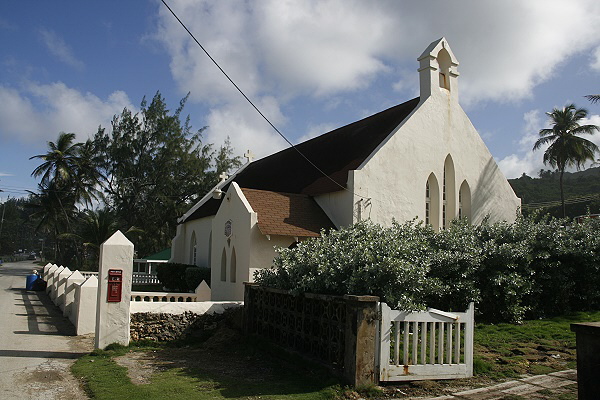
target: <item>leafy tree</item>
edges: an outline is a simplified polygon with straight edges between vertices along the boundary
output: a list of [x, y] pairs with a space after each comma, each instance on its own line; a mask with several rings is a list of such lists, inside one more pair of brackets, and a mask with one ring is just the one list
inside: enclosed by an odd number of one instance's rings
[[0, 257], [14, 253], [19, 250], [36, 251], [41, 248], [41, 241], [46, 237], [36, 232], [35, 225], [29, 218], [31, 211], [25, 207], [27, 200], [22, 198], [9, 198], [0, 204], [0, 216], [3, 220], [0, 224]]
[[549, 143], [551, 145], [546, 149], [543, 159], [544, 163], [558, 169], [559, 173], [559, 182], [563, 217], [566, 216], [563, 185], [563, 176], [566, 168], [574, 166], [579, 170], [587, 160], [594, 160], [594, 155], [598, 151], [598, 147], [592, 142], [578, 135], [585, 134], [592, 134], [599, 130], [598, 126], [594, 125], [580, 125], [580, 123], [588, 114], [587, 110], [581, 108], [577, 108], [574, 104], [570, 104], [562, 109], [554, 108], [552, 112], [546, 113], [550, 119], [552, 127], [542, 129], [538, 132], [540, 137], [535, 143], [533, 149], [534, 151]]
[[62, 190], [55, 181], [51, 181], [47, 184], [38, 184], [38, 193], [30, 192], [30, 199], [26, 206], [32, 211], [31, 218], [37, 222], [36, 231], [48, 234], [54, 245], [54, 259], [56, 263], [66, 265], [69, 260], [73, 258], [74, 253], [68, 249], [67, 243], [59, 243], [59, 235], [63, 233], [70, 232], [76, 219], [78, 212], [76, 206], [76, 201], [73, 191]]
[[118, 222], [113, 212], [106, 208], [97, 210], [86, 210], [80, 213], [75, 231], [75, 233], [65, 233], [58, 236], [59, 239], [69, 239], [75, 241], [78, 245], [79, 267], [84, 270], [97, 270], [99, 261], [99, 251], [101, 244], [105, 242], [118, 228]]
[[218, 174], [240, 165], [239, 157], [232, 157], [232, 151], [228, 141], [217, 152], [213, 146], [202, 142], [202, 129], [193, 132], [188, 116], [183, 122], [180, 117], [188, 96], [181, 100], [178, 108], [171, 114], [164, 99], [158, 91], [149, 104], [143, 98], [140, 112], [135, 114], [126, 108], [112, 120], [112, 133], [100, 128], [94, 138], [94, 142], [101, 169], [107, 205], [115, 210], [118, 219], [125, 230], [133, 228], [144, 233], [133, 240], [140, 255], [150, 254], [161, 250], [168, 245], [174, 235], [178, 216], [182, 215], [194, 201], [209, 190], [218, 180]]

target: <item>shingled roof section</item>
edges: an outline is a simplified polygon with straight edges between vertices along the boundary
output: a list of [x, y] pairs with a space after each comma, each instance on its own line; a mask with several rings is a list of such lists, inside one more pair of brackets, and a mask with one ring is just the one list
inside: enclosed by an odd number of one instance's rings
[[319, 237], [321, 229], [329, 230], [335, 227], [325, 213], [312, 198], [306, 195], [273, 192], [253, 189], [241, 188], [244, 195], [258, 216], [258, 227], [263, 235], [277, 235], [297, 237]]
[[[241, 187], [285, 193], [305, 194], [312, 196], [342, 190], [347, 186], [348, 172], [359, 167], [373, 152], [416, 107], [420, 101], [418, 97], [406, 102], [299, 144], [253, 162], [232, 179]], [[189, 221], [215, 214], [222, 200], [211, 199], [200, 207], [185, 220]], [[308, 162], [301, 153], [320, 169], [320, 171]], [[228, 190], [226, 185], [222, 191]]]

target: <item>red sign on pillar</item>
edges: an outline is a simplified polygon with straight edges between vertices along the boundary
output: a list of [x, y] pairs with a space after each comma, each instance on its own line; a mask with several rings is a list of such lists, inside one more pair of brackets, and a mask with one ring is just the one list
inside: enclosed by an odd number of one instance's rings
[[108, 269], [108, 285], [107, 302], [121, 302], [122, 292], [122, 288], [123, 274], [122, 270], [118, 269]]

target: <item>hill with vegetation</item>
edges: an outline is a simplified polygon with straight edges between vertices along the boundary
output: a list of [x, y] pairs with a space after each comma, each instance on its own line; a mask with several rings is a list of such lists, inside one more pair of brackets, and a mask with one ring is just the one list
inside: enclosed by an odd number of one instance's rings
[[[559, 171], [540, 170], [537, 179], [524, 174], [520, 178], [508, 180], [516, 194], [522, 201], [523, 213], [527, 214], [536, 209], [540, 209], [557, 217], [561, 216], [560, 205]], [[593, 214], [600, 213], [600, 167], [593, 167], [582, 171], [574, 172], [564, 172], [564, 190], [567, 216], [574, 217], [589, 213]]]

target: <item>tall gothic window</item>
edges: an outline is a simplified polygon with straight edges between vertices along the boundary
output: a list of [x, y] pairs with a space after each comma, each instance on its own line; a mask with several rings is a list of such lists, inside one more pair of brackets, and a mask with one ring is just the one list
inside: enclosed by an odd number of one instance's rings
[[446, 226], [447, 206], [447, 197], [446, 176], [446, 168], [444, 168], [443, 176], [442, 203], [442, 228], [443, 230]]
[[221, 263], [221, 281], [224, 282], [226, 281], [227, 266], [226, 259], [226, 251], [224, 248], [222, 252]]
[[237, 261], [236, 252], [234, 247], [232, 250], [230, 265], [230, 282], [234, 283], [236, 282], [237, 270], [237, 264], [236, 266]]
[[425, 222], [428, 226], [431, 222], [431, 198], [429, 181], [427, 181], [426, 184], [426, 191], [425, 212]]
[[193, 231], [190, 243], [190, 264], [195, 265], [197, 265], [197, 244], [196, 235]]
[[436, 232], [440, 229], [440, 185], [434, 173], [431, 173], [426, 181], [425, 192], [425, 222], [431, 225]]

